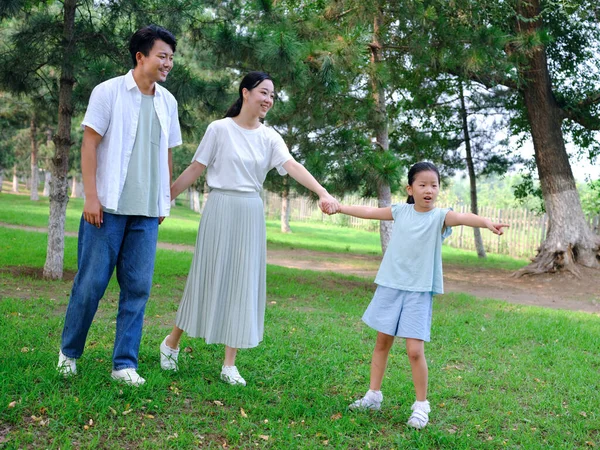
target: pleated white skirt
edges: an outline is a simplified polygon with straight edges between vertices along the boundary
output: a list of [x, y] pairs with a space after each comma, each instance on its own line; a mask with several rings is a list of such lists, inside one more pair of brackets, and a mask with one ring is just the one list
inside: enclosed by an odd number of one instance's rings
[[222, 343], [234, 348], [254, 348], [263, 340], [266, 297], [266, 231], [262, 200], [257, 192], [247, 192], [211, 190], [201, 218], [193, 259], [183, 295], [176, 317], [176, 325], [192, 337], [202, 337], [209, 343]]

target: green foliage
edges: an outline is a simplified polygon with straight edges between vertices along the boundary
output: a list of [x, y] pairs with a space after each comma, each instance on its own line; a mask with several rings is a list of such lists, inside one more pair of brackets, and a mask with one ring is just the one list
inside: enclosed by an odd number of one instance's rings
[[582, 203], [582, 207], [585, 213], [591, 216], [595, 216], [600, 215], [600, 179], [598, 180], [590, 180], [584, 185], [579, 187], [581, 201]]

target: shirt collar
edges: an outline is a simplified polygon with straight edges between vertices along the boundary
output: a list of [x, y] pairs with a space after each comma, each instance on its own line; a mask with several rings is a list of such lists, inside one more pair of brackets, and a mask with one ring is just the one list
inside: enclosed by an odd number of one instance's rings
[[[134, 88], [138, 88], [139, 91], [139, 89], [135, 80], [133, 76], [133, 69], [131, 69], [125, 76], [125, 81], [127, 90], [129, 91]], [[155, 85], [155, 96], [160, 96], [162, 95], [161, 91], [161, 87], [156, 82]]]

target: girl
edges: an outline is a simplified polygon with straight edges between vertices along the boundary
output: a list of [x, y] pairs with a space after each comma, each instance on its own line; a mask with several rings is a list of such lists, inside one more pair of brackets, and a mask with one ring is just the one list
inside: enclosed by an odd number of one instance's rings
[[394, 220], [393, 232], [375, 281], [378, 286], [372, 300], [362, 318], [364, 322], [378, 332], [371, 363], [370, 388], [364, 397], [349, 405], [350, 409], [380, 409], [383, 398], [381, 387], [389, 352], [396, 336], [405, 338], [416, 396], [407, 425], [419, 429], [426, 426], [430, 409], [427, 399], [428, 369], [424, 353], [424, 342], [430, 340], [433, 295], [443, 293], [441, 246], [443, 239], [451, 234], [450, 227], [460, 225], [487, 228], [496, 234], [501, 235], [506, 224], [494, 223], [490, 220], [470, 213], [456, 213], [449, 209], [435, 208], [435, 202], [439, 192], [440, 176], [437, 168], [429, 162], [419, 162], [409, 169], [407, 190], [409, 195], [406, 204], [397, 204], [384, 208], [340, 205], [339, 212], [361, 218], [381, 220]]
[[190, 165], [171, 186], [171, 199], [175, 198], [186, 189], [206, 170], [206, 180], [211, 190], [200, 222], [194, 257], [173, 329], [160, 345], [161, 367], [165, 370], [176, 370], [180, 339], [184, 331], [192, 337], [203, 337], [207, 343], [225, 343], [225, 356], [221, 374], [221, 380], [233, 385], [246, 385], [235, 364], [237, 349], [256, 347], [263, 337], [265, 304], [266, 300], [266, 231], [263, 208], [260, 192], [268, 171], [275, 167], [281, 175], [288, 174], [319, 196], [319, 205], [324, 212], [337, 210], [339, 205], [302, 165], [294, 160], [280, 135], [261, 123], [274, 102], [274, 85], [270, 76], [262, 72], [250, 72], [243, 78], [239, 87], [239, 99], [228, 109], [225, 118], [211, 122]]

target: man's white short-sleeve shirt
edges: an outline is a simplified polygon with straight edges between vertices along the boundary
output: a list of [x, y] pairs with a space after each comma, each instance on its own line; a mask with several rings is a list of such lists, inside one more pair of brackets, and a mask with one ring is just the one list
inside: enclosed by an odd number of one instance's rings
[[[110, 79], [96, 86], [91, 95], [82, 126], [91, 128], [103, 137], [97, 147], [97, 161], [96, 182], [98, 199], [104, 208], [114, 210], [118, 208], [119, 198], [122, 192], [136, 136], [141, 105], [142, 95], [133, 77], [133, 69], [125, 75]], [[182, 141], [178, 117], [177, 102], [173, 95], [160, 85], [155, 84], [154, 105], [160, 124], [159, 169], [160, 179], [158, 211], [160, 216], [168, 216], [170, 209], [170, 179], [168, 159], [168, 149], [180, 145]]]

